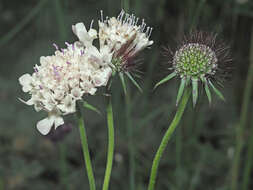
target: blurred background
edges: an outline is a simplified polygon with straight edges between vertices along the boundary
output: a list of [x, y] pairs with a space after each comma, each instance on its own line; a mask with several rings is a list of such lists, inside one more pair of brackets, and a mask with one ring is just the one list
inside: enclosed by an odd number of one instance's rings
[[[146, 20], [146, 23], [154, 28], [151, 38], [155, 42], [152, 48], [146, 50], [141, 56], [143, 63], [140, 69], [143, 73], [141, 79], [137, 79], [145, 91], [141, 94], [128, 80], [128, 91], [132, 103], [125, 105], [123, 91], [119, 80], [114, 82], [113, 89], [113, 108], [115, 121], [116, 139], [115, 155], [110, 190], [144, 190], [147, 186], [153, 157], [164, 133], [172, 120], [176, 109], [175, 103], [179, 81], [172, 80], [153, 91], [154, 84], [167, 75], [169, 66], [161, 55], [162, 46], [169, 45], [173, 47], [180, 38], [192, 29], [196, 29], [218, 33], [220, 38], [231, 46], [234, 72], [230, 80], [226, 82], [221, 90], [226, 98], [226, 102], [221, 101], [214, 95], [212, 106], [208, 105], [207, 97], [202, 91], [195, 110], [190, 102], [181, 122], [171, 140], [161, 161], [156, 186], [156, 190], [253, 190], [253, 173], [252, 169], [253, 157], [252, 89], [253, 73], [253, 0], [247, 0], [87, 0], [83, 1], [79, 0], [0, 0], [0, 55], [1, 59], [0, 68], [0, 190], [43, 190], [47, 189], [64, 190], [89, 189], [82, 153], [78, 128], [72, 115], [65, 118], [67, 125], [47, 136], [41, 136], [35, 127], [36, 122], [46, 116], [46, 113], [36, 113], [33, 108], [25, 105], [19, 101], [17, 97], [28, 98], [21, 90], [18, 79], [23, 73], [32, 73], [34, 65], [39, 63], [40, 56], [53, 54], [54, 50], [53, 43], [65, 48], [64, 41], [73, 43], [76, 39], [71, 30], [71, 25], [82, 21], [88, 26], [93, 18], [95, 29], [100, 15], [100, 10], [104, 10], [104, 15], [116, 16], [122, 8]], [[85, 109], [85, 120], [90, 150], [98, 189], [101, 189], [106, 162], [107, 140], [107, 130], [105, 109], [106, 103], [106, 97], [100, 95], [86, 98], [88, 102], [96, 106], [103, 114], [100, 115]]]

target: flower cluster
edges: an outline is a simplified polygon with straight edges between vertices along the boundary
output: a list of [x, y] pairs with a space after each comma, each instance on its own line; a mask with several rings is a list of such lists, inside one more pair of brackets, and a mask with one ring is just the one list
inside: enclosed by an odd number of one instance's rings
[[77, 42], [73, 44], [67, 44], [68, 48], [59, 50], [58, 47], [54, 55], [40, 58], [40, 65], [35, 65], [34, 69], [35, 71], [32, 75], [28, 74], [25, 74], [19, 78], [19, 82], [23, 87], [23, 91], [31, 94], [31, 99], [24, 103], [28, 105], [34, 105], [36, 111], [44, 110], [44, 111], [48, 112], [48, 117], [38, 122], [37, 127], [42, 134], [47, 134], [50, 130], [54, 123], [55, 128], [56, 128], [64, 123], [61, 115], [73, 113], [76, 111], [76, 101], [81, 99], [84, 94], [95, 94], [97, 87], [104, 86], [106, 85], [111, 73], [111, 68], [107, 66], [101, 66], [98, 59], [94, 60], [93, 55], [86, 49], [85, 49]]
[[[54, 55], [48, 56], [42, 56], [40, 59], [40, 65], [35, 65], [33, 75], [25, 74], [18, 79], [23, 88], [23, 91], [30, 94], [31, 98], [27, 101], [20, 100], [28, 105], [33, 105], [36, 111], [45, 110], [49, 116], [37, 123], [37, 129], [44, 135], [48, 134], [53, 125], [56, 128], [64, 123], [62, 116], [76, 112], [76, 101], [81, 100], [85, 94], [94, 95], [98, 87], [106, 86], [111, 76], [113, 71], [121, 71], [125, 69], [130, 65], [130, 61], [143, 49], [151, 45], [154, 42], [148, 40], [152, 30], [148, 27], [144, 33], [145, 25], [144, 20], [141, 26], [137, 25], [138, 20], [132, 15], [127, 15], [123, 18], [125, 13], [122, 11], [117, 19], [114, 17], [103, 20], [103, 15], [99, 24], [99, 36], [97, 31], [92, 28], [93, 20], [88, 31], [83, 23], [78, 23], [72, 26], [73, 33], [78, 37], [79, 41], [70, 44], [66, 43], [67, 47], [64, 49], [60, 49], [54, 43], [56, 50]], [[93, 45], [93, 41], [99, 37], [100, 47], [99, 49]]]
[[152, 32], [152, 27], [146, 27], [146, 24], [143, 19], [140, 25], [138, 25], [139, 18], [136, 18], [133, 14], [129, 15], [122, 10], [118, 17], [106, 18], [104, 21], [103, 14], [101, 10], [101, 19], [99, 22], [99, 37], [100, 47], [102, 48], [106, 47], [112, 54], [112, 66], [117, 72], [124, 71], [129, 71], [135, 66], [134, 62], [134, 58], [138, 55], [139, 52], [153, 44], [153, 41], [149, 40]]

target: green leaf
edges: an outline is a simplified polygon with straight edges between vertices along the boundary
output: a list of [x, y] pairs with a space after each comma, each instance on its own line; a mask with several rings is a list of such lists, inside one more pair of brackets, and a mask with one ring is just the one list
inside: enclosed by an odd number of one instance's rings
[[182, 78], [181, 81], [177, 96], [176, 104], [177, 106], [181, 98], [184, 91], [186, 80], [185, 78]]
[[193, 106], [194, 108], [197, 102], [198, 96], [198, 80], [196, 79], [192, 79], [192, 92], [193, 102]]
[[225, 99], [221, 92], [214, 86], [210, 80], [208, 81], [211, 86], [216, 94], [221, 100], [225, 101]]
[[201, 78], [201, 79], [205, 86], [204, 86], [206, 94], [208, 98], [209, 104], [211, 104], [212, 99], [210, 90], [209, 89], [209, 88], [206, 78]]
[[174, 72], [170, 74], [163, 79], [155, 85], [154, 89], [155, 89], [160, 85], [168, 81], [177, 75], [176, 74], [175, 72]]
[[121, 71], [119, 74], [119, 75], [121, 82], [124, 92], [125, 96], [127, 92], [126, 88], [126, 85], [124, 77], [124, 75]]
[[97, 108], [85, 101], [83, 101], [83, 106], [88, 109], [97, 113], [100, 115], [101, 115], [101, 113]]
[[126, 74], [128, 77], [132, 82], [138, 89], [142, 94], [143, 91], [139, 85], [134, 79], [129, 72], [126, 72]]

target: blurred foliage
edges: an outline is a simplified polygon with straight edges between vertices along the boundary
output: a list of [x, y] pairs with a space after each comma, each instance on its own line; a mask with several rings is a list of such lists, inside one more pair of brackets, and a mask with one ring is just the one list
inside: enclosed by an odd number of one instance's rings
[[[226, 103], [220, 102], [217, 98], [210, 107], [203, 92], [200, 100], [194, 110], [189, 106], [180, 125], [171, 141], [161, 162], [156, 189], [183, 190], [187, 189], [192, 190], [229, 190], [230, 178], [230, 171], [235, 145], [235, 125], [238, 123], [246, 76], [249, 64], [249, 57], [250, 33], [253, 26], [253, 0], [137, 0], [130, 0], [128, 11], [144, 18], [148, 24], [154, 28], [151, 38], [155, 41], [154, 46], [143, 54], [142, 77], [139, 81], [144, 89], [144, 93], [140, 94], [137, 89], [128, 82], [131, 88], [131, 93], [130, 118], [127, 118], [124, 109], [124, 93], [118, 78], [113, 88], [113, 103], [116, 133], [116, 151], [110, 190], [129, 190], [129, 158], [126, 120], [130, 119], [133, 126], [133, 144], [135, 148], [136, 176], [135, 183], [135, 190], [146, 190], [152, 160], [163, 134], [167, 128], [176, 108], [175, 104], [177, 83], [173, 80], [152, 92], [154, 84], [167, 74], [168, 65], [161, 55], [161, 47], [168, 44], [172, 46], [186, 33], [195, 28], [212, 32], [217, 32], [227, 43], [231, 45], [234, 62], [234, 73], [230, 81], [226, 83], [223, 92], [226, 98]], [[65, 138], [58, 142], [53, 141], [48, 137], [41, 136], [35, 128], [36, 122], [45, 116], [45, 113], [37, 113], [31, 108], [18, 101], [18, 97], [26, 98], [18, 82], [18, 77], [27, 72], [31, 73], [34, 64], [38, 64], [40, 55], [52, 54], [54, 50], [52, 43], [56, 43], [63, 47], [65, 41], [72, 42], [76, 40], [71, 30], [71, 25], [81, 21], [88, 25], [92, 19], [97, 20], [99, 16], [99, 11], [103, 9], [105, 15], [112, 16], [118, 14], [124, 3], [117, 0], [88, 0], [84, 1], [56, 0], [42, 0], [38, 1], [30, 0], [0, 0], [0, 53], [1, 57], [0, 72], [0, 190], [27, 190], [34, 189], [38, 190], [53, 189], [88, 189], [88, 183], [83, 161], [78, 130], [73, 117], [69, 116], [66, 120], [73, 125], [72, 131]], [[101, 96], [87, 97], [87, 101], [101, 110], [101, 116], [87, 109], [85, 115], [89, 144], [97, 185], [100, 189], [102, 184], [106, 160], [107, 134], [105, 114], [105, 97]], [[246, 145], [242, 153], [243, 163], [248, 142], [253, 137], [249, 130], [253, 123], [249, 120], [243, 137]], [[62, 166], [65, 172], [64, 183], [61, 178]], [[253, 173], [251, 173], [251, 185], [248, 189], [253, 189]], [[249, 106], [252, 117], [252, 99]], [[63, 152], [65, 162], [61, 162]], [[64, 146], [64, 152], [59, 145]]]

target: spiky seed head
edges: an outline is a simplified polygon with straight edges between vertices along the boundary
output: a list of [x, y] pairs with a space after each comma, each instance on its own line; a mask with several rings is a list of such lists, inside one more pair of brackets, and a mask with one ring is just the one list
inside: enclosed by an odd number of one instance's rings
[[177, 105], [181, 98], [185, 88], [192, 88], [192, 92], [193, 104], [195, 106], [198, 96], [198, 88], [201, 86], [197, 83], [202, 83], [208, 98], [210, 104], [211, 102], [211, 94], [209, 86], [217, 96], [223, 100], [224, 98], [220, 91], [215, 87], [215, 82], [222, 82], [223, 79], [226, 79], [231, 70], [231, 66], [230, 65], [231, 61], [229, 47], [221, 41], [216, 39], [217, 35], [211, 34], [204, 32], [194, 31], [190, 35], [185, 37], [183, 41], [175, 51], [165, 48], [164, 54], [171, 64], [173, 72], [156, 84], [155, 88], [160, 85], [177, 76], [181, 77], [181, 83], [179, 87], [177, 98]]
[[200, 79], [206, 76], [207, 75], [214, 75], [216, 71], [217, 67], [217, 61], [218, 61], [215, 53], [212, 49], [207, 46], [203, 44], [195, 43], [191, 43], [183, 45], [177, 52], [176, 50], [176, 52], [173, 59], [173, 67], [176, 73], [182, 78]]

